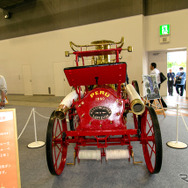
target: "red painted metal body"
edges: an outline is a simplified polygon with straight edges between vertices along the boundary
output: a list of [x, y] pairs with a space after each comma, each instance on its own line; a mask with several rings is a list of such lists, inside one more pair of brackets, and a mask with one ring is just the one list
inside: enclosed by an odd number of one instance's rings
[[[73, 116], [77, 115], [79, 120], [78, 121], [74, 131], [67, 131], [66, 134], [68, 143], [76, 143], [76, 148], [80, 146], [96, 146], [99, 148], [105, 148], [111, 145], [128, 145], [131, 149], [130, 141], [139, 141], [138, 137], [137, 139], [129, 136], [137, 134], [137, 129], [127, 130], [126, 121], [123, 114], [124, 114], [125, 110], [129, 110], [129, 99], [122, 99], [121, 94], [121, 83], [125, 83], [126, 73], [126, 63], [119, 62], [119, 54], [122, 50], [121, 48], [117, 48], [113, 49], [95, 50], [89, 51], [77, 51], [72, 54], [76, 54], [76, 61], [77, 67], [70, 67], [64, 69], [69, 85], [75, 87], [77, 92], [79, 96], [79, 100], [73, 102], [73, 107], [75, 112]], [[84, 66], [83, 57], [87, 56], [100, 55], [108, 55], [111, 54], [116, 54], [116, 63], [97, 65]], [[80, 86], [85, 86], [86, 90], [82, 99], [81, 97]], [[78, 66], [78, 59], [80, 56], [82, 59], [82, 66]], [[95, 88], [90, 91], [86, 87], [93, 85]], [[115, 90], [112, 85], [117, 88]], [[70, 139], [71, 136], [74, 139]]]
[[64, 71], [65, 73], [70, 86], [74, 86], [75, 87], [80, 86], [97, 85], [112, 84], [116, 84], [120, 83], [120, 84], [125, 82], [126, 74], [126, 63], [115, 63], [111, 64], [106, 64], [98, 65], [84, 66], [65, 68]]
[[126, 128], [124, 119], [123, 118], [123, 114], [125, 106], [125, 101], [122, 99], [118, 98], [116, 93], [111, 89], [101, 88], [96, 88], [86, 94], [84, 98], [79, 101], [75, 106], [79, 117], [80, 117], [80, 123], [78, 127], [77, 126], [77, 130], [109, 130], [120, 129], [124, 129]]
[[[93, 56], [104, 55], [114, 55], [112, 54], [116, 55], [116, 62], [119, 62], [119, 54], [121, 53], [122, 49], [123, 48], [116, 48], [118, 47], [114, 48], [106, 49], [96, 50], [82, 51], [82, 48], [80, 51], [76, 51], [72, 53], [76, 56], [76, 64], [78, 67], [78, 57], [85, 57]], [[84, 61], [83, 58], [82, 58], [82, 62], [83, 64], [81, 65], [84, 65]]]
[[[133, 114], [134, 125], [134, 129], [127, 129], [127, 123], [126, 116], [129, 111], [130, 113], [130, 102], [128, 97], [123, 98], [122, 93], [121, 84], [125, 82], [126, 74], [126, 63], [119, 63], [119, 54], [122, 50], [122, 48], [118, 48], [106, 49], [86, 51], [81, 51], [83, 50], [72, 52], [76, 57], [76, 63], [77, 67], [72, 67], [64, 69], [69, 84], [74, 87], [78, 95], [78, 99], [72, 102], [71, 108], [69, 111], [69, 119], [73, 126], [70, 131], [67, 128], [67, 124], [65, 120], [54, 119], [54, 114], [52, 114], [49, 123], [49, 127], [53, 126], [52, 140], [49, 133], [49, 144], [46, 145], [53, 151], [48, 160], [51, 173], [58, 175], [63, 171], [66, 159], [67, 149], [68, 145], [72, 143], [76, 143], [75, 150], [75, 157], [79, 160], [78, 154], [81, 147], [90, 146], [94, 146], [101, 149], [101, 156], [106, 156], [105, 149], [109, 146], [127, 146], [129, 153], [129, 161], [132, 154], [132, 147], [131, 142], [136, 141], [142, 144], [145, 160], [150, 173], [155, 173], [159, 172], [161, 165], [161, 158], [162, 154], [157, 155], [156, 148], [161, 145], [159, 141], [158, 146], [155, 142], [156, 134], [161, 131], [156, 131], [158, 128], [158, 122], [155, 121], [155, 115], [152, 109], [146, 108], [145, 112], [141, 115], [137, 115]], [[93, 56], [108, 55], [115, 54], [116, 56], [116, 63], [111, 63], [96, 65], [84, 66], [84, 57]], [[82, 95], [81, 86], [85, 86], [85, 91]], [[78, 67], [80, 57], [82, 61], [82, 65]], [[148, 114], [153, 116], [148, 121]], [[154, 157], [154, 163], [152, 163], [152, 157]], [[156, 161], [159, 162], [156, 169]]]

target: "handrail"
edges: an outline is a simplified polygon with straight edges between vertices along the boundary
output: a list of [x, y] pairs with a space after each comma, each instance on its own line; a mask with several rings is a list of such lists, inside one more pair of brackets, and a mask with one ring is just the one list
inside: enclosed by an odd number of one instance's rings
[[113, 41], [101, 43], [99, 44], [92, 44], [82, 45], [78, 45], [74, 43], [71, 41], [70, 42], [70, 46], [71, 48], [74, 52], [77, 51], [74, 47], [80, 48], [85, 47], [85, 48], [90, 47], [96, 46], [109, 45], [116, 45], [120, 44], [121, 45], [116, 48], [121, 48], [124, 44], [124, 38], [123, 36], [119, 42], [113, 42]]

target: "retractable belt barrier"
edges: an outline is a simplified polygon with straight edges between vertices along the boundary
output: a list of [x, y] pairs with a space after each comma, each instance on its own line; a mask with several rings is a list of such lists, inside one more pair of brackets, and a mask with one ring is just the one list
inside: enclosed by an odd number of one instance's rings
[[[49, 117], [42, 115], [35, 110], [35, 108], [32, 108], [32, 109], [26, 122], [22, 130], [17, 139], [19, 140], [22, 135], [24, 132], [33, 114], [34, 126], [35, 141], [29, 144], [28, 143], [28, 148], [37, 148], [41, 147], [45, 145], [45, 142], [41, 141], [38, 141], [37, 138], [36, 121], [35, 114], [36, 114], [41, 117], [47, 119], [49, 119]], [[177, 103], [176, 114], [176, 140], [174, 141], [170, 141], [165, 144], [170, 147], [180, 149], [187, 148], [187, 144], [186, 144], [182, 142], [178, 141], [178, 132], [179, 116], [181, 116], [183, 122], [187, 131], [188, 131], [188, 125], [186, 123], [184, 118], [182, 114], [179, 110], [179, 106]], [[164, 110], [170, 110], [174, 112], [174, 108], [164, 108]], [[156, 107], [155, 105], [151, 104], [151, 106]]]
[[[179, 110], [179, 104], [177, 104], [176, 113], [176, 140], [174, 141], [170, 141], [166, 143], [167, 145], [168, 146], [172, 148], [181, 149], [187, 148], [187, 144], [186, 144], [182, 142], [178, 141], [178, 132], [179, 116], [181, 116], [183, 122], [187, 131], [188, 131], [188, 127], [182, 114]], [[173, 111], [171, 110], [173, 109], [174, 112], [174, 108], [168, 108], [164, 108], [164, 110], [169, 110]], [[151, 106], [156, 107], [158, 107], [152, 104], [151, 105]]]
[[38, 141], [37, 138], [36, 122], [35, 114], [36, 114], [43, 118], [48, 119], [50, 118], [45, 116], [44, 116], [39, 113], [34, 109], [36, 108], [32, 108], [32, 109], [28, 118], [22, 130], [17, 139], [19, 140], [22, 135], [24, 132], [33, 114], [34, 126], [34, 131], [35, 137], [35, 141], [29, 144], [28, 143], [28, 148], [36, 148], [43, 147], [45, 144], [46, 143], [42, 141]]

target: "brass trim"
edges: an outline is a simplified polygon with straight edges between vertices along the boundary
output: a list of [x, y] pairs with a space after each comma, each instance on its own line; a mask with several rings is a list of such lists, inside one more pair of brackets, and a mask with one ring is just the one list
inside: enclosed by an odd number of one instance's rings
[[76, 155], [74, 151], [74, 159], [72, 163], [67, 163], [67, 165], [75, 165], [76, 161]]
[[131, 153], [131, 156], [133, 160], [133, 164], [140, 164], [144, 162], [140, 161], [135, 161], [134, 154], [133, 150]]
[[121, 45], [116, 48], [121, 48], [124, 44], [124, 37], [121, 37], [121, 40], [118, 42], [116, 42], [108, 40], [94, 41], [90, 44], [84, 45], [78, 45], [74, 43], [71, 41], [70, 42], [70, 46], [73, 51], [77, 51], [74, 47], [80, 48], [81, 47], [87, 47], [85, 48], [90, 47], [96, 46], [107, 45], [116, 45], [120, 44]]
[[[131, 102], [130, 107], [134, 114], [139, 115], [143, 114], [143, 113], [145, 110], [145, 106], [143, 102], [139, 99], [135, 99]], [[143, 108], [142, 109], [140, 112], [135, 112], [133, 107], [134, 107], [135, 104], [141, 104]]]
[[55, 117], [61, 120], [65, 119], [66, 115], [66, 114], [69, 109], [68, 107], [64, 105], [60, 105], [56, 111], [55, 112]]

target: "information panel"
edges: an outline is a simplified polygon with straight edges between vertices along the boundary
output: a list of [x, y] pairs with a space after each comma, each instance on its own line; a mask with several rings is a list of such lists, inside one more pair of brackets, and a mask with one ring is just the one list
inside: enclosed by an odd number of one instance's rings
[[160, 98], [160, 97], [158, 85], [156, 79], [156, 75], [143, 75], [143, 79], [144, 87], [146, 94], [147, 100], [161, 99]]
[[16, 116], [15, 109], [3, 109], [5, 110], [0, 110], [0, 188], [19, 188], [21, 187], [20, 180], [20, 176], [19, 161], [18, 152], [17, 133]]

